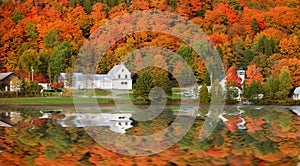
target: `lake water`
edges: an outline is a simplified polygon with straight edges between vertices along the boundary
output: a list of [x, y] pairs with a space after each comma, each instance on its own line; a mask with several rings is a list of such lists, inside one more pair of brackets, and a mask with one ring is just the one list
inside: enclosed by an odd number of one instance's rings
[[[0, 108], [0, 166], [11, 165], [297, 165], [300, 160], [300, 127], [299, 107], [261, 106], [227, 106], [222, 114], [218, 114], [214, 120], [207, 120], [212, 117], [207, 108], [200, 108], [200, 112], [191, 108], [182, 109], [172, 106], [160, 112], [151, 119], [140, 119], [140, 114], [129, 111], [120, 113], [107, 109], [103, 112], [92, 111], [76, 112], [73, 107], [43, 107], [25, 106], [21, 107], [10, 107]], [[199, 139], [199, 132], [201, 138], [201, 132], [209, 133], [206, 139]], [[154, 137], [153, 142], [147, 143], [147, 137]], [[206, 125], [211, 126], [212, 131], [210, 134]], [[185, 132], [187, 126], [191, 127]], [[161, 131], [166, 131], [162, 136]], [[164, 138], [163, 142], [159, 138]]]

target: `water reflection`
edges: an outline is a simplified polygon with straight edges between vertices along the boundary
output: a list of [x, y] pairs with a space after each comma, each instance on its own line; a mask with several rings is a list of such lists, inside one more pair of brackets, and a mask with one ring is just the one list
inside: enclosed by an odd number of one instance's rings
[[[130, 165], [134, 164], [141, 165], [227, 165], [298, 165], [300, 152], [299, 144], [300, 128], [299, 113], [300, 107], [280, 107], [262, 106], [258, 107], [250, 106], [247, 107], [231, 106], [226, 107], [224, 113], [218, 115], [220, 121], [212, 121], [218, 124], [209, 137], [202, 141], [199, 141], [199, 132], [205, 123], [205, 119], [209, 117], [208, 108], [201, 107], [195, 112], [188, 109], [181, 109], [171, 105], [173, 112], [166, 112], [152, 120], [141, 121], [134, 125], [132, 121], [133, 113], [129, 111], [123, 114], [114, 113], [114, 112], [100, 114], [95, 112], [77, 113], [70, 109], [60, 108], [51, 109], [37, 108], [9, 108], [5, 109], [1, 108], [0, 117], [0, 159], [1, 165], [59, 165], [66, 163], [73, 165]], [[177, 144], [162, 152], [154, 155], [141, 157], [130, 157], [111, 152], [105, 149], [95, 142], [86, 132], [82, 127], [87, 126], [92, 126], [103, 128], [97, 132], [112, 131], [117, 134], [124, 133], [131, 135], [145, 135], [155, 133], [164, 129], [171, 124], [176, 116], [182, 113], [183, 118], [181, 120], [189, 122], [193, 113], [198, 115], [190, 130]], [[121, 147], [128, 143], [124, 141], [119, 144], [111, 144], [112, 148]], [[175, 126], [170, 129], [176, 132], [181, 130], [181, 126]], [[122, 125], [129, 126], [122, 129]]]
[[[34, 129], [34, 124], [44, 122], [45, 124], [48, 120], [55, 119], [57, 124], [63, 127], [85, 127], [92, 126], [97, 127], [101, 126], [105, 127], [109, 127], [110, 130], [114, 132], [123, 134], [126, 133], [126, 129], [133, 127], [131, 124], [133, 121], [129, 118], [133, 115], [128, 113], [127, 114], [109, 113], [62, 113], [62, 110], [60, 111], [47, 110], [49, 111], [39, 110], [40, 116], [35, 119], [30, 119], [29, 124], [33, 127], [30, 129]], [[2, 112], [0, 119], [0, 126], [5, 127], [11, 127], [16, 126], [22, 123], [26, 122], [25, 113], [23, 116], [22, 112], [16, 112]]]
[[130, 120], [131, 114], [122, 114], [102, 113], [66, 113], [68, 114], [64, 114], [64, 118], [60, 119], [57, 120], [57, 123], [63, 127], [86, 127], [93, 126], [91, 127], [104, 126], [108, 126], [110, 130], [114, 132], [123, 134], [126, 133], [126, 129], [133, 127], [131, 124], [133, 120]]

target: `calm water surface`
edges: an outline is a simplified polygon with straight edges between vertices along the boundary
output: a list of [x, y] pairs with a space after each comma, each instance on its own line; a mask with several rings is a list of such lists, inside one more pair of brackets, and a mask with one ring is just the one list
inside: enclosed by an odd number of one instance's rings
[[[140, 136], [154, 134], [167, 127], [171, 124], [179, 111], [176, 106], [172, 106], [164, 111], [154, 119], [145, 121], [134, 121], [134, 115], [129, 111], [123, 114], [117, 114], [107, 109], [104, 113], [92, 112], [75, 112], [73, 108], [59, 107], [33, 107], [25, 106], [23, 107], [10, 107], [0, 108], [0, 165], [68, 165], [296, 165], [300, 160], [299, 136], [300, 130], [299, 107], [286, 107], [272, 106], [246, 107], [230, 106], [226, 107], [224, 113], [219, 116], [220, 120], [213, 132], [208, 138], [203, 141], [199, 141], [198, 136], [207, 115], [207, 108], [201, 108], [199, 113], [188, 133], [178, 142], [166, 150], [153, 155], [143, 156], [128, 156], [115, 153], [106, 149], [95, 142], [86, 131], [84, 127], [92, 126], [118, 134], [127, 134]], [[187, 115], [183, 115], [188, 121], [189, 117], [189, 110], [182, 110]], [[111, 144], [112, 148], [119, 148], [114, 146], [123, 146], [121, 145]], [[174, 128], [175, 131], [181, 130]]]

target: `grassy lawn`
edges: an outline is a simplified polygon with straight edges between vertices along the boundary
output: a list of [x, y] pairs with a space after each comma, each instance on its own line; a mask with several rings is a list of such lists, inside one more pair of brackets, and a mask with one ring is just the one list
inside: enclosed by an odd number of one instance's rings
[[[52, 97], [51, 97], [31, 97], [27, 98], [0, 98], [0, 104], [73, 104], [73, 98]], [[94, 102], [95, 99], [91, 98], [81, 98], [77, 100], [77, 102], [82, 103], [89, 103]], [[98, 103], [108, 103], [113, 101], [112, 99], [108, 98], [98, 98], [96, 99]]]
[[[124, 97], [128, 97], [128, 94], [117, 94], [116, 96]], [[132, 93], [129, 93], [129, 97], [130, 99], [134, 99], [134, 97]]]
[[181, 94], [174, 94], [174, 91], [171, 97], [173, 99], [180, 99], [185, 97]]
[[112, 92], [108, 90], [99, 89], [95, 89], [95, 92], [96, 96], [106, 96], [111, 94]]

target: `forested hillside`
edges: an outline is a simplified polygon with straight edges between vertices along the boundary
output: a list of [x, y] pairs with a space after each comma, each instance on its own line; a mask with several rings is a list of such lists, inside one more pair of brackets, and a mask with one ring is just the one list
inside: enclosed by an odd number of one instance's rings
[[[300, 9], [298, 0], [268, 0], [264, 1], [256, 0], [206, 0], [202, 1], [190, 0], [81, 0], [2, 0], [0, 8], [0, 72], [13, 71], [25, 77], [29, 77], [31, 66], [33, 66], [36, 81], [47, 81], [56, 82], [59, 73], [71, 71], [80, 47], [95, 30], [106, 22], [115, 17], [131, 12], [145, 10], [161, 10], [179, 14], [188, 18], [202, 28], [209, 36], [222, 58], [226, 70], [233, 66], [247, 70], [248, 74], [248, 86], [252, 79], [262, 82], [271, 77], [279, 77], [283, 70], [290, 74], [293, 87], [300, 86]], [[181, 54], [194, 70], [198, 83], [204, 82], [207, 74], [203, 61], [189, 48], [183, 45], [181, 41], [173, 36], [154, 32], [146, 32], [126, 36], [108, 51], [98, 67], [98, 73], [105, 73], [114, 65], [118, 63], [127, 54], [138, 48], [145, 46], [157, 46], [171, 49]], [[249, 77], [254, 73], [261, 74], [261, 78]], [[175, 70], [180, 71], [182, 65], [178, 64]], [[141, 57], [137, 56], [133, 62], [137, 63]]]

